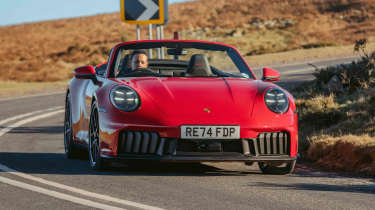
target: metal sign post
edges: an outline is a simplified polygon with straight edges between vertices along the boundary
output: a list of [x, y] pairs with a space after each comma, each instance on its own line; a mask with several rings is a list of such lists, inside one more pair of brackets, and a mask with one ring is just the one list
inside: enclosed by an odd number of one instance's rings
[[[160, 39], [163, 40], [164, 38], [164, 26], [162, 25], [160, 25]], [[165, 49], [161, 48], [161, 54], [160, 55], [161, 59], [164, 59], [164, 50]]]
[[140, 27], [137, 23], [136, 28], [136, 40], [141, 40], [141, 36]]
[[[149, 40], [152, 40], [153, 39], [152, 32], [152, 24], [149, 24], [148, 27], [148, 36]], [[151, 58], [152, 58], [152, 49], [149, 49], [148, 52], [148, 57]]]
[[[160, 25], [157, 25], [156, 28], [156, 39], [159, 40], [161, 39], [160, 35], [161, 35], [160, 29]], [[162, 49], [161, 48], [157, 48], [158, 59], [161, 59], [161, 53]]]

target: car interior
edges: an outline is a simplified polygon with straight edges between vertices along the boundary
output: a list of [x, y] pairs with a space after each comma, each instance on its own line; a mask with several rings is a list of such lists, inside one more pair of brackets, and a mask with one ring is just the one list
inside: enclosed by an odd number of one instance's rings
[[145, 72], [137, 74], [135, 74], [132, 71], [130, 63], [131, 63], [131, 55], [127, 53], [121, 61], [120, 65], [117, 72], [115, 72], [116, 77], [123, 77], [146, 76], [173, 77], [228, 77], [243, 78], [247, 78], [246, 75], [237, 75], [221, 71], [214, 67], [210, 65], [208, 60], [206, 56], [202, 54], [194, 54], [191, 56], [189, 61], [184, 60], [172, 59], [149, 59], [149, 68], [154, 74]]

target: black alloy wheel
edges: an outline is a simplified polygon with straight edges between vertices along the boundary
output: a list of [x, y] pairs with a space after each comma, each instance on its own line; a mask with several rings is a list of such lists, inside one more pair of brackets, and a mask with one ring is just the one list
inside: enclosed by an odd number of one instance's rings
[[75, 158], [77, 157], [79, 152], [75, 145], [73, 141], [73, 137], [72, 120], [71, 106], [70, 99], [70, 94], [68, 93], [66, 97], [65, 109], [64, 126], [64, 145], [65, 153], [67, 158]]
[[260, 169], [264, 174], [268, 174], [283, 175], [292, 173], [295, 167], [296, 161], [297, 160], [294, 160], [285, 162], [280, 163], [264, 162], [259, 162], [258, 165]]
[[94, 101], [91, 108], [90, 122], [89, 125], [89, 155], [90, 167], [95, 170], [101, 170], [106, 168], [106, 164], [104, 159], [101, 157], [100, 152], [100, 145], [99, 130], [99, 126], [98, 111], [96, 106], [96, 102]]

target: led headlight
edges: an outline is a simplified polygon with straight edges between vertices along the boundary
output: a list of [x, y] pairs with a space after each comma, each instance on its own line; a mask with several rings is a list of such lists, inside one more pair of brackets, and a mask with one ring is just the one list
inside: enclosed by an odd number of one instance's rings
[[111, 90], [110, 98], [112, 103], [117, 109], [128, 112], [134, 111], [139, 107], [140, 103], [140, 99], [137, 93], [131, 88], [127, 86], [117, 86]]
[[285, 92], [281, 90], [282, 89], [276, 87], [272, 87], [267, 90], [264, 96], [265, 103], [269, 109], [273, 112], [278, 113], [284, 113], [288, 110], [289, 106], [289, 102], [288, 97]]

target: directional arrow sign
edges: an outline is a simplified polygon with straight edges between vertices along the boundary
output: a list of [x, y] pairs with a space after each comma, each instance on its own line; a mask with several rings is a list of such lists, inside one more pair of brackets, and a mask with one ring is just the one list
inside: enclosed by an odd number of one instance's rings
[[168, 0], [120, 0], [121, 4], [121, 12], [122, 20], [127, 23], [136, 24], [166, 24], [168, 17], [167, 11], [168, 5]]

